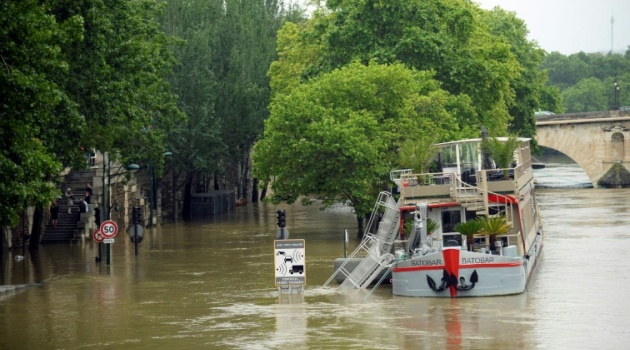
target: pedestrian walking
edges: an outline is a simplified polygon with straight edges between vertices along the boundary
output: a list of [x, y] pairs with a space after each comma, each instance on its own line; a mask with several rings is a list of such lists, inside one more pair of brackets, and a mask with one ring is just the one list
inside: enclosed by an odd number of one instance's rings
[[71, 188], [67, 188], [65, 195], [67, 201], [68, 209], [68, 213], [71, 213], [72, 209], [72, 207], [74, 204], [74, 196], [72, 191]]
[[51, 222], [51, 226], [54, 230], [57, 227], [59, 210], [59, 207], [56, 201], [57, 200], [53, 200], [50, 207]]

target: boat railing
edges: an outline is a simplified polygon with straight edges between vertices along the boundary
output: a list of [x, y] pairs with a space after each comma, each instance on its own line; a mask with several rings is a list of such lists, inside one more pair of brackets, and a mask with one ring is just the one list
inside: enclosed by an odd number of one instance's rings
[[450, 172], [432, 173], [427, 173], [417, 174], [409, 172], [401, 174], [399, 178], [402, 187], [412, 186], [443, 185], [447, 185], [451, 183], [451, 175], [454, 174]]
[[[396, 173], [396, 178], [402, 186], [401, 195], [404, 200], [410, 200], [415, 198], [432, 192], [427, 189], [432, 187], [426, 187], [427, 190], [423, 191], [414, 190], [414, 188], [425, 188], [424, 186], [434, 186], [438, 188], [445, 188], [444, 193], [460, 203], [470, 211], [475, 211], [478, 215], [491, 216], [495, 216], [504, 215], [508, 224], [513, 225], [513, 219], [512, 204], [515, 199], [488, 189], [491, 176], [487, 174], [502, 169], [493, 169], [491, 170], [481, 170], [476, 173], [476, 182], [472, 184], [468, 181], [464, 181], [461, 177], [454, 173], [422, 173], [420, 174], [412, 173], [407, 170]], [[503, 169], [517, 175], [524, 173], [522, 167]], [[514, 182], [512, 179], [506, 189], [514, 192]], [[438, 191], [432, 191], [436, 194], [442, 193]]]
[[[504, 215], [507, 223], [512, 225], [512, 203], [514, 199], [505, 195], [489, 191], [487, 188], [487, 183], [484, 181], [486, 169], [480, 172], [479, 182], [474, 186], [463, 181], [459, 176], [452, 174], [453, 184], [451, 187], [451, 196], [469, 210], [482, 214], [489, 217]], [[498, 206], [494, 204], [499, 204]]]
[[[515, 246], [520, 248], [519, 243], [521, 240], [521, 231], [519, 230], [518, 232], [505, 234], [495, 235], [495, 239], [502, 242], [505, 237], [507, 243], [500, 248], [505, 248], [511, 246]], [[472, 236], [475, 240], [479, 239], [483, 240], [483, 245], [489, 254], [492, 249], [497, 247], [491, 247], [490, 239], [489, 235], [480, 234], [476, 234]], [[518, 254], [522, 255], [522, 252], [517, 251]]]
[[396, 184], [399, 188], [402, 187], [402, 178], [407, 174], [413, 173], [412, 169], [396, 169], [398, 170], [394, 170], [390, 171], [390, 178], [392, 182], [396, 183]]

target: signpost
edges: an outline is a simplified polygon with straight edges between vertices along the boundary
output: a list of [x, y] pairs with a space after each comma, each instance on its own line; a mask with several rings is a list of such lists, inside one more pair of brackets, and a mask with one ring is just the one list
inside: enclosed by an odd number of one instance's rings
[[118, 226], [115, 221], [110, 220], [106, 220], [101, 223], [100, 228], [100, 232], [103, 237], [103, 243], [107, 243], [107, 265], [111, 264], [110, 263], [110, 248], [109, 244], [114, 243], [113, 238], [117, 235], [118, 231]]
[[305, 262], [305, 241], [302, 239], [294, 239], [292, 240], [274, 240], [275, 276], [275, 284], [281, 292], [285, 289], [292, 293], [292, 287], [297, 287], [299, 293], [305, 284], [306, 275]]

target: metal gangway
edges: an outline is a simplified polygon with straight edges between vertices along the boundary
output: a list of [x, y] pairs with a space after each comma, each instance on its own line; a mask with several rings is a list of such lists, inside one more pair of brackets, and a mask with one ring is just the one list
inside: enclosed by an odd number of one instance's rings
[[[392, 253], [394, 242], [398, 236], [400, 223], [400, 212], [398, 206], [391, 193], [382, 191], [379, 195], [367, 227], [368, 229], [359, 245], [325, 283], [324, 286], [328, 286], [335, 278], [338, 274], [342, 274], [345, 278], [338, 288], [355, 289], [365, 289], [382, 273], [391, 267], [394, 257]], [[353, 270], [347, 269], [351, 266], [349, 263], [354, 258], [363, 258]], [[376, 234], [372, 233], [372, 229], [377, 226]]]

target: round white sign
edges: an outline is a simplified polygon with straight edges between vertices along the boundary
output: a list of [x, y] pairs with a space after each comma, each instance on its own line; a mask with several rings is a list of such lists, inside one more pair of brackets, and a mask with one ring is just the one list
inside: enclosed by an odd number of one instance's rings
[[110, 220], [106, 220], [101, 224], [100, 229], [101, 233], [104, 237], [105, 238], [112, 238], [116, 236], [118, 232], [118, 227], [116, 223], [114, 221]]

